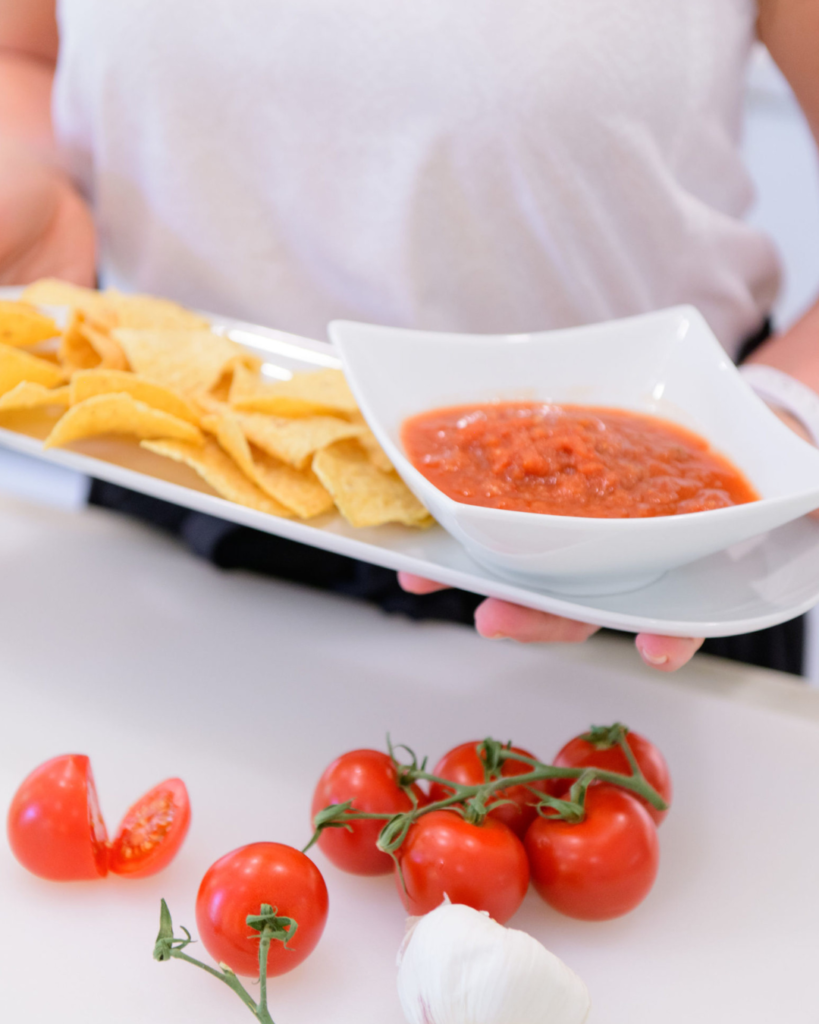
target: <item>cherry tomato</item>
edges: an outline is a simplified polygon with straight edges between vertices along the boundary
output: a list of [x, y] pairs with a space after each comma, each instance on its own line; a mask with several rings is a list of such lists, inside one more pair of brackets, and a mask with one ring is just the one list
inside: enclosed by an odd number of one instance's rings
[[[484, 764], [477, 752], [478, 741], [458, 745], [444, 755], [431, 773], [460, 784], [469, 786], [482, 784], [485, 780]], [[512, 803], [502, 803], [490, 811], [489, 816], [505, 824], [522, 839], [536, 815], [535, 806], [536, 798], [527, 786], [513, 786], [503, 790], [496, 800], [508, 800]], [[530, 772], [532, 768], [524, 762], [508, 760], [503, 763], [501, 775], [506, 777]], [[429, 794], [430, 803], [444, 799], [454, 791], [439, 783], [431, 783]], [[548, 782], [544, 780], [531, 784], [533, 788], [544, 793], [548, 793]], [[532, 758], [532, 754], [522, 748], [512, 747], [511, 751]]]
[[[631, 774], [631, 770], [625, 755], [620, 746], [600, 747], [579, 735], [567, 743], [560, 751], [554, 761], [555, 765], [561, 767], [597, 767], [605, 770]], [[672, 798], [672, 782], [666, 761], [657, 747], [637, 733], [629, 731], [626, 736], [627, 742], [640, 768], [649, 784], [655, 789], [669, 806]], [[563, 796], [572, 784], [563, 780], [554, 780], [551, 791], [557, 796]], [[661, 824], [668, 812], [658, 810], [641, 800], [656, 824]]]
[[658, 869], [659, 849], [655, 825], [641, 802], [616, 786], [597, 784], [587, 789], [584, 821], [574, 824], [557, 819], [538, 817], [527, 832], [525, 843], [534, 886], [541, 897], [561, 913], [584, 920], [604, 920], [625, 914], [639, 904], [650, 891]]
[[7, 819], [8, 838], [12, 851], [19, 862], [35, 875], [52, 880], [77, 880], [98, 878], [107, 874], [107, 834], [99, 809], [89, 758], [85, 755], [71, 754], [54, 758], [39, 766], [25, 779], [12, 800]]
[[286, 947], [279, 941], [271, 942], [267, 966], [267, 976], [284, 974], [299, 965], [314, 949], [324, 929], [328, 912], [327, 888], [319, 870], [307, 856], [292, 847], [272, 842], [259, 842], [234, 850], [213, 864], [202, 880], [196, 900], [196, 917], [199, 934], [204, 946], [216, 961], [227, 965], [238, 974], [259, 977], [259, 933], [246, 924], [246, 916], [260, 913], [261, 904], [269, 904], [281, 916], [293, 918], [298, 926], [296, 934]]
[[173, 778], [164, 781], [152, 789], [131, 807], [120, 825], [109, 852], [109, 868], [112, 872], [134, 878], [147, 877], [165, 868], [176, 855], [187, 833], [190, 822], [190, 805], [187, 790], [181, 779]]
[[455, 811], [441, 810], [424, 814], [411, 827], [397, 855], [406, 890], [396, 868], [396, 880], [400, 896], [407, 911], [414, 915], [424, 915], [439, 906], [447, 895], [451, 901], [485, 911], [499, 923], [505, 923], [518, 909], [527, 891], [529, 879], [529, 867], [523, 843], [509, 828], [497, 820], [487, 817], [481, 825], [471, 824]]
[[[324, 807], [352, 800], [354, 809], [364, 812], [393, 814], [413, 809], [413, 803], [409, 795], [399, 784], [397, 771], [390, 756], [380, 751], [362, 749], [349, 752], [336, 759], [323, 773], [314, 792], [311, 811], [311, 818]], [[324, 830], [317, 843], [331, 862], [344, 871], [361, 875], [389, 874], [393, 869], [393, 859], [376, 848], [376, 841], [385, 821], [374, 819], [351, 823], [351, 828], [329, 828]], [[420, 806], [427, 802], [423, 792], [415, 783], [411, 788]]]

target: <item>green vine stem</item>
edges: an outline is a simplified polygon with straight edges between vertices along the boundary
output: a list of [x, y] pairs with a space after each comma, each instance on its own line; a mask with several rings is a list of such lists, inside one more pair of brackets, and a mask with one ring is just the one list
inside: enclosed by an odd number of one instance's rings
[[[514, 786], [531, 786], [535, 783], [552, 779], [573, 780], [567, 799], [559, 799], [533, 790], [539, 813], [575, 822], [583, 821], [585, 795], [591, 783], [600, 782], [612, 784], [632, 792], [658, 810], [665, 810], [667, 805], [660, 795], [645, 779], [627, 741], [628, 728], [618, 722], [611, 726], [594, 728], [583, 737], [599, 749], [620, 746], [632, 773], [626, 774], [597, 768], [577, 767], [559, 767], [541, 762], [511, 749], [511, 743], [503, 744], [489, 737], [476, 746], [485, 768], [485, 782], [468, 787], [434, 775], [425, 770], [426, 758], [419, 764], [413, 752], [407, 747], [394, 747], [388, 738], [388, 745], [402, 786], [408, 788], [415, 782], [422, 781], [441, 784], [452, 792], [445, 798], [398, 814], [359, 812], [354, 809], [351, 801], [325, 808], [316, 814], [313, 822], [314, 833], [305, 851], [315, 843], [325, 828], [351, 828], [354, 821], [368, 819], [385, 821], [376, 845], [385, 853], [392, 854], [400, 847], [413, 823], [420, 817], [435, 810], [450, 809], [457, 811], [474, 823], [479, 823], [498, 801], [491, 798], [502, 795], [504, 789]], [[508, 759], [531, 766], [531, 771], [509, 776], [500, 775], [503, 765]], [[411, 764], [400, 764], [395, 757], [397, 749], [405, 749], [411, 758]]]
[[296, 921], [290, 918], [277, 916], [277, 910], [266, 903], [261, 905], [259, 915], [249, 915], [246, 919], [246, 925], [260, 933], [259, 956], [260, 995], [257, 1003], [235, 974], [226, 964], [220, 964], [218, 970], [184, 953], [185, 948], [193, 942], [190, 932], [183, 926], [184, 937], [174, 937], [172, 919], [166, 901], [162, 898], [160, 910], [160, 926], [153, 952], [154, 959], [163, 962], [173, 959], [183, 960], [203, 970], [225, 984], [236, 993], [261, 1024], [274, 1024], [267, 1007], [267, 963], [271, 941], [281, 941], [285, 946], [295, 934], [298, 926]]

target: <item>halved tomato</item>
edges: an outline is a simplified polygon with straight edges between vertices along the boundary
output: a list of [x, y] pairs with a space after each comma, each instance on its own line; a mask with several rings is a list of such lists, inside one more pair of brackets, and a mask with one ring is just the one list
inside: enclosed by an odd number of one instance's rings
[[190, 805], [186, 787], [180, 779], [168, 779], [153, 788], [130, 808], [111, 843], [100, 811], [89, 758], [85, 755], [70, 754], [54, 758], [37, 767], [19, 787], [12, 801], [7, 818], [7, 829], [10, 846], [17, 860], [34, 875], [53, 880], [83, 880], [105, 876], [109, 871], [130, 877], [144, 877], [158, 872], [172, 860], [184, 840], [190, 821]]
[[166, 867], [177, 853], [187, 833], [190, 822], [190, 805], [187, 789], [181, 779], [171, 778], [157, 785], [142, 797], [130, 808], [120, 825], [109, 851], [109, 869], [116, 874], [139, 878], [154, 874]]
[[54, 880], [82, 880], [96, 878], [107, 874], [107, 833], [99, 808], [89, 759], [86, 755], [70, 754], [53, 758], [32, 771], [15, 793], [7, 816], [7, 833], [13, 854], [22, 865], [39, 877]]

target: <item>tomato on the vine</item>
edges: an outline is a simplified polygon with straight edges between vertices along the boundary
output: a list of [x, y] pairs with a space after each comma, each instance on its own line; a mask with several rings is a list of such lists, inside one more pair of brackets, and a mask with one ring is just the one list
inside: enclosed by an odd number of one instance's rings
[[10, 846], [17, 860], [35, 875], [52, 880], [80, 880], [96, 878], [107, 874], [107, 833], [99, 809], [89, 758], [84, 755], [70, 754], [53, 758], [32, 771], [15, 793], [7, 816], [7, 829]]
[[286, 945], [278, 942], [271, 943], [267, 964], [267, 977], [283, 974], [298, 966], [314, 949], [324, 929], [328, 912], [328, 897], [326, 885], [318, 868], [307, 856], [292, 847], [272, 842], [258, 842], [240, 848], [222, 857], [211, 866], [201, 882], [196, 901], [196, 917], [199, 934], [204, 946], [217, 962], [227, 964], [236, 974], [259, 977], [259, 933], [246, 924], [246, 917], [259, 914], [262, 904], [268, 904], [281, 916], [294, 919], [298, 926], [295, 935]]
[[621, 788], [606, 784], [594, 784], [587, 789], [585, 800], [585, 818], [579, 823], [539, 816], [529, 828], [525, 840], [533, 884], [541, 897], [557, 910], [569, 916], [586, 920], [604, 920], [622, 915], [636, 907], [650, 891], [657, 873], [659, 858], [659, 849], [656, 828], [642, 803]]
[[449, 810], [429, 811], [414, 822], [397, 852], [396, 882], [404, 907], [413, 915], [424, 915], [439, 906], [446, 895], [451, 901], [486, 911], [499, 923], [505, 923], [518, 909], [528, 889], [529, 869], [526, 852], [520, 839], [503, 823], [488, 817], [480, 825], [468, 823], [459, 813]]
[[109, 868], [112, 872], [134, 878], [140, 878], [155, 874], [167, 866], [177, 853], [187, 833], [190, 822], [190, 805], [187, 789], [181, 779], [171, 778], [157, 785], [136, 802], [125, 815], [109, 851]]
[[[528, 786], [511, 786], [504, 789], [488, 803], [490, 817], [504, 823], [522, 839], [536, 814], [537, 797], [531, 790], [548, 793], [548, 783], [543, 779]], [[484, 763], [477, 753], [478, 740], [457, 746], [445, 754], [433, 769], [432, 774], [466, 786], [482, 785], [486, 780]], [[507, 777], [532, 772], [532, 767], [524, 762], [506, 759], [502, 764], [501, 777]], [[440, 783], [431, 783], [429, 793], [430, 802], [436, 802], [450, 796], [454, 790]], [[531, 758], [532, 754], [520, 747], [511, 747], [512, 752]]]
[[[609, 746], [605, 742], [595, 743], [586, 734], [572, 739], [559, 752], [553, 762], [557, 767], [595, 767], [609, 771], [631, 774], [629, 763], [619, 744]], [[660, 795], [669, 807], [672, 796], [672, 782], [667, 764], [662, 754], [654, 744], [635, 732], [628, 731], [625, 739], [647, 781]], [[657, 825], [661, 824], [669, 810], [661, 811], [639, 798]], [[552, 791], [555, 796], [563, 796], [571, 786], [571, 780], [553, 780]]]
[[[401, 786], [394, 761], [388, 754], [376, 750], [358, 749], [344, 754], [331, 763], [321, 776], [313, 795], [311, 817], [327, 806], [352, 801], [353, 808], [359, 812], [394, 814], [413, 809], [413, 801], [406, 789]], [[334, 865], [348, 872], [363, 875], [389, 874], [393, 868], [392, 859], [375, 846], [385, 820], [372, 819], [351, 822], [349, 826], [323, 829], [317, 845]], [[423, 791], [414, 783], [410, 788], [419, 806], [427, 802]]]

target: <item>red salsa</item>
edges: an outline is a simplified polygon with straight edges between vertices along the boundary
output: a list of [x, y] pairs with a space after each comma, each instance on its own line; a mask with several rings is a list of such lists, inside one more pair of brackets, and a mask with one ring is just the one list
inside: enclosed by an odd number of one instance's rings
[[402, 441], [410, 461], [428, 480], [455, 501], [493, 508], [571, 516], [610, 518], [650, 517], [703, 511], [755, 501], [759, 496], [742, 473], [698, 435], [661, 418], [616, 409], [523, 402], [500, 402], [435, 409], [407, 419], [402, 426]]

